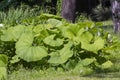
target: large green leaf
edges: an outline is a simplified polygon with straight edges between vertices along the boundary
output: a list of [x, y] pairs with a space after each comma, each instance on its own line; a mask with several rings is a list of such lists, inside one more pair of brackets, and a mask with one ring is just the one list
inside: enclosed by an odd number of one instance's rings
[[84, 32], [80, 34], [76, 37], [76, 42], [81, 43], [79, 42], [84, 43], [90, 43], [93, 37], [93, 36], [90, 32], [86, 31], [88, 32]]
[[91, 74], [93, 71], [90, 67], [89, 69], [89, 65], [95, 62], [97, 60], [94, 58], [87, 58], [83, 60], [78, 62], [78, 64], [76, 66], [73, 70], [73, 72], [77, 74], [81, 74], [82, 76]]
[[1, 36], [1, 40], [4, 41], [17, 41], [23, 32], [24, 32], [25, 26], [21, 25], [17, 25], [16, 27], [11, 27], [6, 30], [3, 30], [3, 35]]
[[81, 47], [86, 50], [91, 51], [96, 53], [97, 51], [103, 48], [104, 48], [105, 42], [101, 37], [99, 37], [95, 39], [94, 43], [90, 43], [82, 42], [82, 46]]
[[107, 69], [112, 67], [113, 65], [113, 63], [112, 62], [108, 60], [109, 61], [104, 62], [101, 66], [102, 69]]
[[[82, 26], [80, 26], [77, 24], [69, 24], [71, 25], [66, 25], [70, 27], [65, 27], [63, 30], [61, 28], [60, 31], [61, 29], [63, 34], [63, 36], [64, 36], [70, 39], [75, 42], [80, 43], [81, 42], [90, 43], [93, 38], [92, 32], [91, 34], [90, 32], [85, 30]], [[92, 23], [91, 24], [92, 26]]]
[[87, 21], [89, 22], [79, 22], [78, 25], [79, 26], [86, 28], [91, 28], [95, 27], [95, 23], [91, 21]]
[[2, 54], [0, 54], [0, 67], [5, 67], [7, 65], [8, 61], [8, 57], [6, 55]]
[[43, 30], [43, 26], [44, 25], [40, 24], [36, 26], [34, 26], [33, 31], [35, 34], [41, 34], [39, 33]]
[[72, 33], [72, 35], [77, 36], [77, 34], [81, 28], [81, 27], [76, 24], [70, 24], [68, 30], [66, 30], [70, 33]]
[[53, 27], [58, 27], [62, 25], [62, 21], [55, 19], [48, 19], [47, 22], [48, 24], [52, 24]]
[[78, 62], [78, 63], [76, 67], [76, 68], [80, 66], [87, 66], [91, 64], [97, 60], [94, 58], [86, 58]]
[[59, 29], [63, 31], [62, 32], [63, 36], [70, 39], [74, 41], [78, 41], [80, 39], [78, 39], [81, 34], [85, 31], [83, 27], [82, 29], [82, 27], [77, 25], [78, 24], [69, 24], [71, 25], [66, 25], [68, 26], [62, 29]]
[[54, 39], [55, 35], [51, 35], [49, 36], [44, 39], [44, 43], [50, 46], [55, 47], [61, 46], [63, 44], [63, 40], [58, 38], [56, 40]]
[[34, 37], [32, 33], [24, 33], [16, 44], [16, 53], [19, 57], [28, 62], [33, 61], [41, 60], [43, 58], [47, 56], [47, 51], [41, 46], [32, 46], [35, 44], [33, 43]]
[[72, 42], [70, 42], [66, 44], [63, 48], [64, 49], [62, 49], [57, 52], [57, 51], [50, 54], [50, 58], [48, 62], [50, 63], [57, 64], [62, 64], [66, 62], [69, 58], [73, 56], [73, 51], [71, 50], [72, 44]]
[[86, 58], [78, 63], [80, 64], [78, 65], [82, 64], [80, 65], [87, 66], [96, 61], [96, 59], [94, 58]]
[[34, 25], [33, 32], [37, 34], [44, 30], [49, 29], [54, 27], [50, 24], [40, 24], [35, 26]]

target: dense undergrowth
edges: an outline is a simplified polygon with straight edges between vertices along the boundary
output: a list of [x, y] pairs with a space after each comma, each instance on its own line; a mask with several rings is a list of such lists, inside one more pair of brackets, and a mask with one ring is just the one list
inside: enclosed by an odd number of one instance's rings
[[43, 70], [46, 69], [52, 68], [55, 70], [70, 71], [74, 74], [79, 74], [82, 76], [88, 75], [93, 73], [100, 72], [105, 71], [103, 72], [113, 71], [117, 71], [119, 70], [119, 66], [116, 68], [115, 62], [118, 60], [119, 56], [119, 48], [120, 43], [118, 38], [100, 28], [105, 25], [99, 22], [86, 21], [80, 22], [73, 24], [65, 21], [65, 20], [58, 16], [47, 14], [42, 14], [42, 15], [30, 18], [28, 18], [21, 20], [21, 24], [9, 25], [4, 25], [6, 26], [0, 28], [0, 35], [1, 39], [0, 44], [0, 51], [1, 49], [0, 56], [0, 72], [2, 72], [2, 74], [0, 74], [0, 79], [2, 79], [6, 78], [7, 74], [7, 70], [14, 70], [16, 66], [21, 65], [23, 65], [23, 67], [32, 68], [39, 68]]
[[[55, 13], [51, 10], [56, 10], [56, 14], [59, 15], [61, 15], [61, 0], [59, 0], [57, 1], [57, 5], [56, 8], [52, 7], [51, 4], [51, 0], [42, 0], [38, 1], [40, 0], [33, 1], [35, 0], [25, 0], [27, 1], [21, 0], [17, 0], [19, 1], [13, 0], [2, 0], [0, 3], [0, 23], [4, 23], [2, 24], [7, 25], [5, 24], [14, 25], [23, 23], [21, 21], [24, 19], [33, 17], [38, 16], [43, 13]], [[37, 1], [39, 2], [37, 3], [36, 1]]]

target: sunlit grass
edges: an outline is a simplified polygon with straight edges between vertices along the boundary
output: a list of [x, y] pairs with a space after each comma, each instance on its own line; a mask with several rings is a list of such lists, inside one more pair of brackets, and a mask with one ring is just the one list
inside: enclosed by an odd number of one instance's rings
[[120, 72], [114, 73], [106, 73], [94, 74], [90, 76], [84, 77], [79, 76], [81, 75], [75, 75], [70, 72], [57, 71], [49, 70], [44, 70], [46, 71], [42, 70], [33, 70], [35, 69], [31, 70], [27, 70], [23, 68], [21, 69], [20, 69], [17, 71], [12, 72], [12, 74], [9, 74], [8, 79], [9, 80], [120, 80]]

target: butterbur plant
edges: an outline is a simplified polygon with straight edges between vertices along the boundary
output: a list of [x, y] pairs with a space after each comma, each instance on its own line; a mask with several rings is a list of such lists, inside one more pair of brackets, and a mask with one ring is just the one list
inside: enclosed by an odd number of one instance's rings
[[[11, 63], [15, 63], [20, 61], [21, 59], [27, 62], [46, 61], [42, 63], [46, 63], [50, 66], [48, 67], [53, 67], [57, 68], [61, 67], [65, 70], [72, 70], [74, 74], [88, 75], [97, 70], [97, 69], [101, 69], [102, 70], [111, 68], [113, 64], [109, 57], [112, 54], [107, 51], [109, 48], [114, 51], [115, 49], [116, 48], [111, 48], [111, 46], [118, 47], [118, 45], [114, 45], [117, 41], [116, 42], [112, 41], [112, 36], [110, 41], [108, 38], [109, 34], [106, 32], [105, 32], [100, 28], [98, 28], [102, 25], [101, 23], [87, 22], [81, 22], [73, 24], [67, 22], [61, 18], [60, 17], [48, 14], [45, 14], [40, 16], [37, 19], [44, 21], [44, 23], [35, 23], [35, 25], [15, 25], [17, 26], [7, 28], [2, 31], [1, 40], [5, 42], [15, 42], [15, 44], [14, 48], [16, 49], [15, 54], [10, 61]], [[99, 36], [98, 34], [99, 32]]]

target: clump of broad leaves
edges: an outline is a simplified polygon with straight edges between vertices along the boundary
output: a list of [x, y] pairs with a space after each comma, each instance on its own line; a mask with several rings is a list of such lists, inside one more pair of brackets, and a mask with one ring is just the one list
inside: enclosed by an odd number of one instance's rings
[[[39, 61], [46, 64], [46, 63], [51, 67], [59, 68], [60, 67], [64, 69], [62, 70], [71, 70], [76, 74], [86, 75], [90, 74], [98, 69], [102, 70], [111, 68], [113, 64], [111, 60], [112, 51], [113, 51], [118, 47], [119, 43], [118, 41], [114, 40], [115, 38], [111, 35], [108, 33], [103, 31], [100, 27], [101, 25], [102, 27], [102, 23], [88, 22], [81, 22], [73, 24], [67, 22], [61, 18], [60, 17], [48, 14], [44, 14], [35, 18], [23, 20], [24, 25], [17, 25], [12, 27], [4, 28], [2, 30], [1, 40], [5, 42], [14, 42], [15, 44], [14, 48], [16, 49], [15, 53], [11, 60], [8, 62], [14, 63], [18, 62], [18, 64], [20, 60], [23, 60], [27, 62], [34, 62]], [[1, 55], [0, 60], [2, 59]]]

